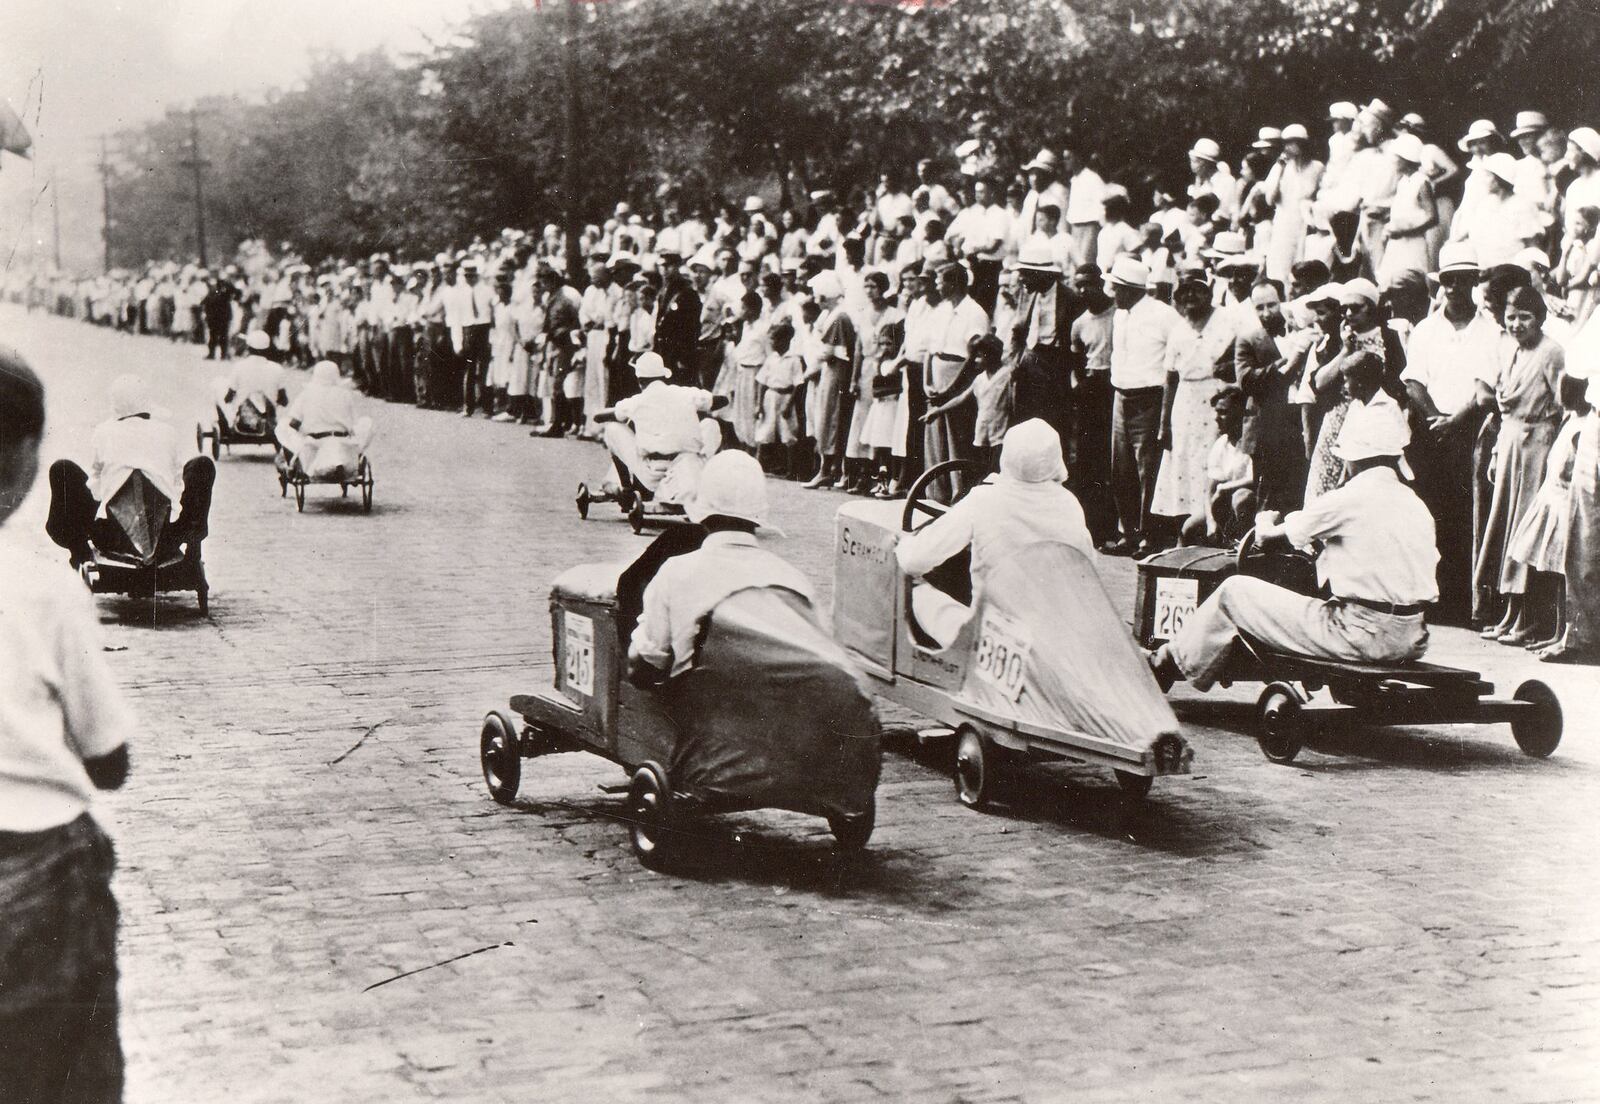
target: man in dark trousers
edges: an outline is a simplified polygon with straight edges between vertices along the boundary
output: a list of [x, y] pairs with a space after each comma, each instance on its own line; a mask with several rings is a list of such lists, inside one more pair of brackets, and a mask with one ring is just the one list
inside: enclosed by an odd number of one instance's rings
[[228, 340], [232, 318], [233, 304], [241, 297], [238, 288], [218, 271], [212, 271], [208, 278], [209, 287], [201, 305], [206, 331], [207, 359], [229, 359]]
[[671, 240], [656, 249], [662, 278], [662, 287], [657, 309], [653, 347], [679, 380], [692, 382], [691, 375], [698, 338], [701, 313], [700, 297], [682, 270], [683, 257], [676, 241]]
[[1072, 321], [1081, 310], [1072, 291], [1062, 283], [1062, 274], [1049, 241], [1036, 237], [1021, 246], [1017, 269], [1023, 286], [1014, 332], [1008, 336], [1017, 355], [1017, 367], [1014, 375], [1013, 424], [1039, 418], [1055, 429], [1063, 442], [1070, 441], [1072, 398], [1070, 360], [1070, 337]]

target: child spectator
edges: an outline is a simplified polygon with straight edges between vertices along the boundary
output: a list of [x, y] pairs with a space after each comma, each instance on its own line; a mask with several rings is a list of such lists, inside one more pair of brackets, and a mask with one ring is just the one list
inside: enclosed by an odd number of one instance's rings
[[1253, 460], [1241, 443], [1244, 425], [1245, 402], [1242, 390], [1229, 384], [1220, 389], [1211, 399], [1219, 434], [1209, 450], [1206, 467], [1208, 509], [1205, 517], [1189, 517], [1182, 526], [1183, 545], [1210, 544], [1230, 544], [1239, 540], [1250, 526], [1255, 514], [1255, 477]]
[[768, 449], [768, 470], [789, 479], [797, 478], [800, 471], [795, 453], [800, 438], [797, 405], [797, 390], [805, 371], [804, 360], [792, 347], [795, 334], [792, 326], [785, 321], [777, 324], [769, 333], [770, 349], [765, 362], [756, 378], [760, 391], [761, 414], [756, 436], [757, 444]]
[[1559, 396], [1566, 413], [1548, 457], [1544, 476], [1533, 505], [1512, 536], [1507, 555], [1528, 570], [1524, 615], [1532, 628], [1526, 648], [1538, 653], [1559, 643], [1565, 634], [1564, 597], [1566, 538], [1569, 516], [1570, 491], [1576, 455], [1577, 436], [1590, 407], [1585, 397], [1587, 381], [1574, 376], [1562, 377]]
[[[101, 657], [97, 622], [87, 593], [78, 578], [62, 565], [37, 558], [0, 529], [0, 719], [0, 1101], [119, 1101], [122, 1093], [123, 1062], [118, 1031], [116, 944], [117, 906], [110, 885], [115, 862], [112, 844], [88, 812], [95, 789], [117, 789], [126, 779], [132, 718]], [[45, 411], [43, 385], [17, 353], [0, 347], [0, 527], [14, 513], [35, 481]]]

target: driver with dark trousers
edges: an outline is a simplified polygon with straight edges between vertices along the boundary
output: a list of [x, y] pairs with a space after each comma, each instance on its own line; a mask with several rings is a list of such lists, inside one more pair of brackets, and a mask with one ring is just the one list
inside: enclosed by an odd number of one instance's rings
[[998, 475], [975, 487], [941, 516], [914, 533], [903, 535], [895, 548], [900, 569], [917, 579], [911, 594], [912, 613], [917, 625], [943, 649], [952, 645], [973, 609], [922, 578], [962, 551], [971, 548], [970, 574], [975, 602], [988, 572], [1003, 556], [1039, 541], [1064, 543], [1079, 550], [1093, 562], [1093, 545], [1079, 500], [1063, 485], [1068, 475], [1058, 432], [1042, 419], [1030, 419], [1010, 428], [1002, 442]]
[[197, 456], [175, 429], [157, 413], [141, 377], [126, 373], [114, 380], [108, 392], [113, 416], [96, 428], [92, 440], [92, 465], [88, 473], [71, 460], [57, 460], [49, 469], [51, 500], [45, 529], [54, 542], [69, 551], [74, 568], [91, 558], [91, 545], [115, 543], [117, 527], [107, 516], [107, 504], [134, 472], [139, 472], [170, 501], [172, 514], [161, 541], [163, 548], [204, 539], [216, 468], [210, 458]]
[[1432, 514], [1399, 473], [1409, 434], [1402, 411], [1388, 394], [1350, 379], [1353, 401], [1334, 450], [1350, 471], [1349, 481], [1280, 520], [1276, 511], [1257, 515], [1257, 543], [1283, 539], [1306, 551], [1319, 542], [1318, 579], [1333, 591], [1330, 599], [1306, 596], [1256, 578], [1234, 575], [1224, 580], [1171, 640], [1150, 654], [1158, 680], [1166, 687], [1181, 673], [1196, 689], [1207, 690], [1224, 675], [1231, 651], [1242, 632], [1269, 650], [1297, 656], [1376, 664], [1415, 661], [1425, 653], [1429, 639], [1423, 607], [1437, 600], [1436, 572], [1439, 558]]
[[693, 665], [696, 642], [707, 616], [726, 598], [744, 589], [773, 587], [788, 590], [814, 606], [814, 592], [804, 574], [781, 558], [757, 544], [756, 530], [767, 526], [768, 498], [764, 473], [756, 459], [740, 451], [714, 455], [701, 474], [695, 499], [688, 506], [689, 517], [708, 531], [699, 549], [665, 560], [643, 591], [642, 612], [628, 646], [629, 677], [637, 684], [654, 685], [685, 672]]

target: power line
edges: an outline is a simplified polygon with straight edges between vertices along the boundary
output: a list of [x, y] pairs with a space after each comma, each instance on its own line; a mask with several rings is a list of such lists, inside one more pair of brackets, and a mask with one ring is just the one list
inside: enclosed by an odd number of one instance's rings
[[188, 111], [190, 126], [190, 156], [179, 164], [191, 169], [193, 174], [197, 251], [201, 267], [208, 267], [207, 246], [204, 212], [203, 170], [207, 163], [201, 157], [198, 121], [198, 109], [191, 107]]

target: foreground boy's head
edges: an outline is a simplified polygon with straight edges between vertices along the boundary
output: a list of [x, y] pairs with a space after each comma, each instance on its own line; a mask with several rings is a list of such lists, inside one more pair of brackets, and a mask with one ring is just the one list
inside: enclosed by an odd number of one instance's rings
[[44, 425], [44, 391], [42, 383], [23, 358], [14, 350], [0, 345], [0, 524], [4, 523], [17, 509], [31, 488], [38, 471], [38, 449]]

